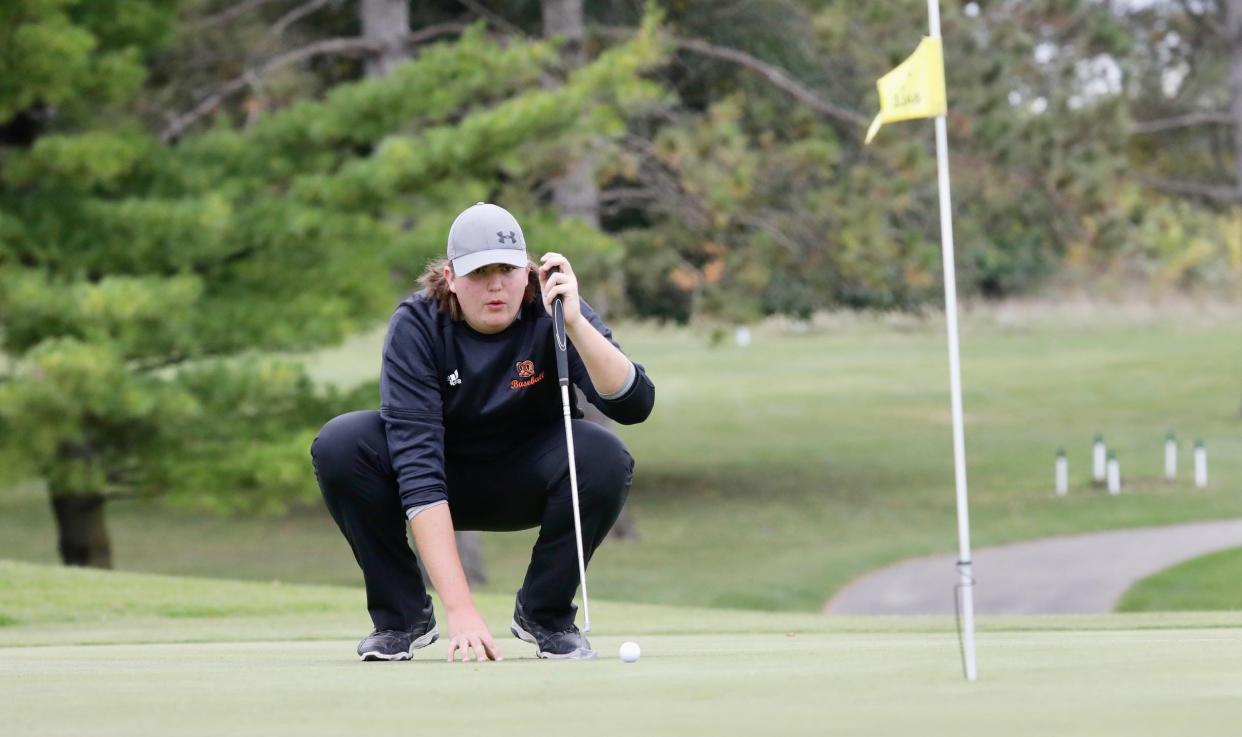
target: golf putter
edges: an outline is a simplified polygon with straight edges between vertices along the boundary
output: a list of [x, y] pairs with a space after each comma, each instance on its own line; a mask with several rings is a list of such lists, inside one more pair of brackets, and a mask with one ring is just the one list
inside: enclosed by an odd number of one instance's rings
[[[571, 485], [571, 493], [584, 616], [583, 632], [591, 632], [588, 596], [581, 528], [575, 452], [572, 432], [569, 393], [569, 375], [567, 359], [567, 339], [564, 321], [564, 308], [561, 299], [558, 295], [553, 301], [554, 336], [556, 345], [556, 357], [558, 378], [561, 394]], [[559, 267], [554, 267], [548, 271], [550, 276], [559, 272]]]

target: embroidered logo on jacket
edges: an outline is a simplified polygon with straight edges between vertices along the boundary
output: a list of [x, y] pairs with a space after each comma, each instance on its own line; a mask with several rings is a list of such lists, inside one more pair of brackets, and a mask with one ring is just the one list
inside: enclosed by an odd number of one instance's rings
[[518, 389], [528, 387], [538, 383], [542, 381], [545, 374], [541, 371], [536, 375], [535, 365], [532, 360], [517, 361], [516, 368], [519, 379], [512, 380], [510, 385], [511, 389]]
[[446, 377], [448, 382], [450, 386], [457, 386], [461, 384], [461, 380], [459, 376], [459, 371], [455, 370], [454, 372]]

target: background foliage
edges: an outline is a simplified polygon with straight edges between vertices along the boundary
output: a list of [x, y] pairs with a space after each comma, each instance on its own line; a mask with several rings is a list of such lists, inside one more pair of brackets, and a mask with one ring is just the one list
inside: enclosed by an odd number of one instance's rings
[[[536, 251], [558, 249], [571, 256], [594, 302], [614, 314], [677, 321], [748, 322], [772, 313], [804, 318], [823, 308], [934, 309], [941, 295], [935, 160], [929, 126], [917, 123], [887, 128], [872, 148], [860, 145], [865, 122], [875, 108], [874, 80], [907, 56], [927, 27], [922, 3], [911, 0], [787, 0], [584, 3], [582, 38], [545, 38], [547, 3], [434, 1], [409, 5], [408, 61], [379, 78], [364, 68], [383, 49], [363, 34], [358, 3], [342, 0], [134, 0], [22, 0], [0, 7], [0, 339], [7, 361], [0, 383], [0, 468], [8, 481], [42, 477], [53, 497], [96, 508], [94, 548], [107, 550], [101, 504], [119, 496], [164, 496], [216, 510], [279, 510], [315, 491], [305, 451], [319, 424], [337, 411], [375, 405], [369, 388], [350, 394], [316, 388], [298, 365], [261, 354], [326, 346], [383, 319], [442, 245], [451, 218], [475, 200], [497, 201], [517, 212]], [[1228, 69], [1238, 41], [1222, 33], [1227, 9], [1219, 2], [1115, 4], [1096, 0], [944, 1], [960, 292], [1006, 298], [1057, 283], [1116, 278], [1150, 288], [1208, 290], [1236, 297], [1242, 278], [1242, 227]], [[591, 217], [565, 217], [556, 184], [572, 170], [585, 171], [593, 192]]]

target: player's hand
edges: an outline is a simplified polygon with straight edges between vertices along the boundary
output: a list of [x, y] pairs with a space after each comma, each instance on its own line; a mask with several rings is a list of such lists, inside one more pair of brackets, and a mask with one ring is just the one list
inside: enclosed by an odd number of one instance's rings
[[[542, 256], [538, 273], [545, 309], [552, 315], [552, 302], [558, 296], [562, 298], [566, 331], [568, 332], [577, 327], [581, 319], [581, 312], [577, 279], [567, 259], [559, 253], [549, 252]], [[549, 274], [550, 269], [558, 266], [559, 272], [555, 274]]]
[[473, 651], [478, 662], [489, 660], [501, 661], [503, 657], [500, 648], [495, 642], [482, 617], [473, 605], [455, 612], [450, 611], [447, 615], [450, 637], [447, 660], [452, 663], [455, 659], [456, 655], [460, 650], [461, 662], [470, 661], [470, 651]]

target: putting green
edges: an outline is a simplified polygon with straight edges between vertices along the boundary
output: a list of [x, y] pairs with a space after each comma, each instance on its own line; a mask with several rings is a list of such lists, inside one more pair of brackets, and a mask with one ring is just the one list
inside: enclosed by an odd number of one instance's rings
[[[353, 654], [356, 641], [369, 628], [360, 589], [260, 584], [0, 563], [0, 735], [279, 735], [401, 734], [538, 736], [625, 735], [825, 735], [1091, 735], [1235, 735], [1242, 713], [1242, 612], [983, 618], [979, 621], [979, 683], [963, 682], [952, 619], [919, 617], [828, 618], [821, 615], [683, 608], [592, 600], [593, 642], [603, 657], [594, 663], [536, 661], [532, 648], [504, 633], [512, 598], [479, 595], [480, 609], [499, 636], [507, 660], [499, 663], [446, 663], [444, 641], [419, 652], [415, 662], [359, 663]], [[642, 660], [626, 665], [615, 656], [621, 642], [630, 638], [642, 644]]]
[[562, 663], [534, 660], [530, 646], [505, 638], [506, 660], [500, 663], [445, 663], [443, 643], [435, 643], [411, 663], [358, 663], [353, 658], [354, 640], [14, 647], [0, 649], [0, 720], [13, 735], [337, 735], [350, 733], [556, 735], [610, 734], [693, 735], [815, 734], [934, 735], [1235, 735], [1242, 715], [1242, 628], [997, 631], [980, 633], [980, 682], [968, 685], [960, 677], [956, 639], [951, 632], [899, 632], [877, 620], [873, 632], [642, 635], [643, 659], [628, 665], [615, 658], [622, 622], [612, 622], [593, 642], [605, 657], [594, 663]]

